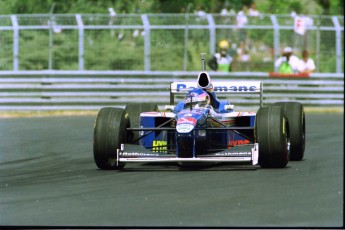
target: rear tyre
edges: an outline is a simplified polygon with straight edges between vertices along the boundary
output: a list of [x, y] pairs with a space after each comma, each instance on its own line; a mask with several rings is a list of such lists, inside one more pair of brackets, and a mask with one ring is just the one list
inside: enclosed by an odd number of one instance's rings
[[[144, 103], [132, 103], [126, 105], [125, 110], [128, 113], [129, 117], [130, 128], [139, 128], [140, 126], [140, 113], [145, 112], [158, 111], [158, 107], [156, 104]], [[130, 132], [128, 135], [129, 139], [128, 141], [133, 144], [139, 144], [139, 140], [132, 142], [132, 140], [135, 140], [139, 138], [139, 132], [137, 131], [133, 131], [135, 132]]]
[[289, 149], [288, 145], [289, 139], [289, 130], [288, 121], [283, 112], [282, 108], [279, 106], [271, 106], [269, 107], [261, 107], [258, 111], [256, 116], [255, 125], [255, 137], [256, 141], [259, 145], [259, 165], [264, 168], [283, 168], [287, 165], [289, 158]]
[[274, 104], [277, 105], [281, 106], [289, 122], [290, 140], [290, 160], [298, 161], [302, 160], [304, 156], [305, 146], [305, 116], [304, 109], [302, 104], [297, 102], [278, 102]]
[[96, 164], [98, 168], [107, 170], [112, 169], [121, 169], [126, 165], [123, 163], [117, 165], [117, 149], [119, 149], [121, 144], [126, 142], [126, 129], [129, 124], [128, 117], [125, 110], [120, 108], [113, 108], [107, 107], [101, 109], [98, 114], [95, 123], [93, 141], [93, 147], [94, 159]]

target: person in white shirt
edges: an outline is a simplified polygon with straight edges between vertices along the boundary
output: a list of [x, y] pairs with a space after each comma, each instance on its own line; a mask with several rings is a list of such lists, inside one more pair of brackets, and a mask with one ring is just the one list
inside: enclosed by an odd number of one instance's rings
[[298, 69], [299, 73], [311, 73], [315, 71], [315, 63], [313, 59], [309, 58], [309, 54], [307, 50], [303, 50], [302, 53], [302, 60], [301, 58], [299, 64]]
[[199, 16], [200, 19], [206, 19], [207, 15], [208, 14], [204, 11], [204, 7], [201, 5], [197, 5], [195, 13], [198, 17]]
[[248, 16], [251, 16], [256, 17], [260, 16], [260, 12], [257, 10], [255, 2], [252, 2], [250, 5], [248, 12]]
[[283, 51], [283, 52], [282, 56], [278, 58], [275, 62], [275, 67], [278, 68], [278, 72], [283, 73], [289, 73], [287, 74], [297, 73], [300, 60], [299, 59], [297, 56], [293, 55], [293, 49], [290, 47], [285, 47]]
[[237, 13], [236, 18], [236, 24], [238, 31], [238, 40], [239, 46], [242, 50], [245, 48], [247, 40], [247, 33], [246, 29], [242, 28], [247, 24], [248, 24], [248, 16], [247, 18], [248, 12], [248, 8], [246, 5], [242, 5], [242, 10]]
[[241, 28], [248, 23], [248, 17], [247, 19], [248, 11], [248, 7], [245, 5], [243, 5], [242, 10], [237, 13], [236, 19], [236, 23], [238, 28]]

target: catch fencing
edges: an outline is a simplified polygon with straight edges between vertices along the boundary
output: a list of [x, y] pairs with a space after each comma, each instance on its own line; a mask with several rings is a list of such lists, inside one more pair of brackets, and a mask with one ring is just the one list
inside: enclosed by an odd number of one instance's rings
[[[248, 17], [248, 23], [241, 27], [236, 24], [236, 15], [207, 14], [203, 16], [192, 14], [121, 14], [114, 16], [99, 14], [42, 14], [40, 15], [0, 15], [0, 70], [7, 71], [50, 70], [71, 70], [76, 71], [97, 70], [180, 71], [198, 71], [200, 67], [199, 54], [204, 51], [209, 57], [217, 50], [217, 42], [224, 39], [231, 40], [231, 48], [229, 52], [235, 57], [233, 72], [249, 71], [256, 72], [265, 72], [274, 71], [274, 62], [280, 54], [283, 46], [292, 46], [299, 57], [303, 49], [307, 49], [316, 63], [316, 73], [344, 73], [344, 16], [320, 16], [316, 15], [300, 16], [302, 24], [306, 30], [301, 32], [296, 31], [296, 18], [289, 15], [271, 15], [263, 14], [259, 17]], [[250, 62], [240, 60], [245, 49], [250, 56]]]
[[[199, 71], [178, 71], [174, 72], [160, 71], [37, 71], [0, 71], [0, 110], [97, 110], [106, 106], [124, 107], [128, 103], [134, 102], [145, 103], [153, 103], [159, 106], [168, 105], [170, 101], [169, 92], [170, 83], [176, 81], [196, 81]], [[250, 80], [263, 82], [263, 106], [279, 101], [299, 101], [306, 107], [344, 107], [344, 83], [343, 74], [329, 73], [318, 73], [312, 74], [308, 77], [292, 78], [283, 78], [271, 77], [265, 72], [244, 72], [228, 73], [210, 72], [213, 81], [223, 81], [227, 80], [236, 81]], [[222, 100], [229, 100], [239, 110], [250, 108], [256, 109], [259, 107], [260, 97], [256, 95], [234, 94], [226, 97], [218, 96]]]

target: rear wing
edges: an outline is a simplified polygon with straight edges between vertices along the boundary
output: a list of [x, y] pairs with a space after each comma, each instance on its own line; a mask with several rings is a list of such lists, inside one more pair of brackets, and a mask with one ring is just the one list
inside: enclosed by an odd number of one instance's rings
[[[214, 81], [212, 82], [214, 91], [216, 94], [236, 94], [240, 93], [245, 94], [259, 94], [260, 96], [260, 107], [264, 106], [263, 105], [263, 85], [262, 81]], [[174, 95], [177, 94], [185, 94], [190, 90], [194, 88], [198, 88], [197, 86], [198, 82], [173, 82], [170, 86], [170, 105], [174, 105]]]

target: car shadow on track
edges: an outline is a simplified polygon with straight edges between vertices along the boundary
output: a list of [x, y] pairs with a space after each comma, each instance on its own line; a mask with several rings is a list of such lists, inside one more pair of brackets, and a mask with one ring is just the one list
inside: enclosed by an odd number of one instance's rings
[[135, 165], [129, 166], [131, 165], [126, 165], [126, 167], [122, 170], [120, 171], [131, 171], [129, 172], [138, 171], [193, 171], [251, 171], [256, 170], [260, 168], [260, 166], [244, 164], [242, 163], [233, 163], [229, 164], [229, 163], [207, 164], [196, 164], [184, 165], [180, 165], [177, 163], [155, 163], [150, 162], [152, 163], [147, 163]]

